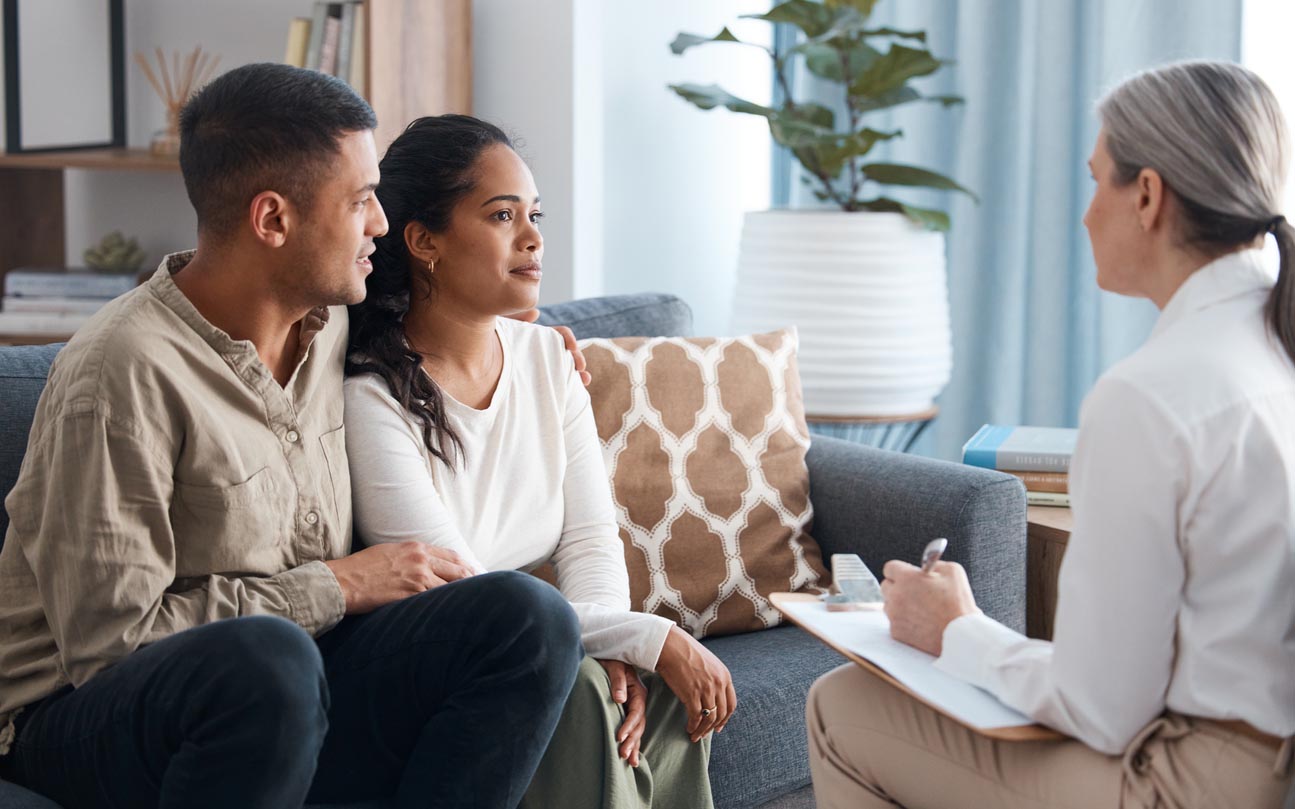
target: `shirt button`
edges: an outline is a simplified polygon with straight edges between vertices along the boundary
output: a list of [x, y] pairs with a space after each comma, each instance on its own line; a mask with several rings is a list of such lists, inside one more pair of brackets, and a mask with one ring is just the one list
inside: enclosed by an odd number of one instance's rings
[[290, 443], [295, 443], [299, 440], [300, 436], [298, 432], [294, 430], [289, 430], [285, 435], [285, 439]]
[[308, 524], [313, 525], [318, 524], [319, 518], [316, 512], [310, 511], [305, 516], [305, 520]]

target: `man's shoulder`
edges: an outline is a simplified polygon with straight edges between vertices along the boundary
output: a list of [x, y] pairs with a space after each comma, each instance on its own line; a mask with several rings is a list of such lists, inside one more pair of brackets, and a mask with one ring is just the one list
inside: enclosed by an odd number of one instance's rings
[[113, 401], [121, 397], [136, 398], [145, 391], [140, 386], [141, 381], [153, 379], [176, 369], [176, 365], [185, 361], [180, 345], [185, 342], [181, 333], [185, 326], [153, 293], [146, 284], [110, 302], [81, 327], [53, 361], [45, 393], [63, 406], [84, 409], [117, 404], [134, 404]]

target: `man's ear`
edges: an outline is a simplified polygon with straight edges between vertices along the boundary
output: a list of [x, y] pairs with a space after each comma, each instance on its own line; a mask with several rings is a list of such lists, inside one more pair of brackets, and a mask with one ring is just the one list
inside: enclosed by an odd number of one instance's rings
[[436, 237], [421, 223], [415, 221], [411, 221], [406, 224], [403, 234], [407, 249], [411, 257], [416, 261], [423, 264], [440, 262], [439, 250]]
[[1139, 173], [1135, 181], [1137, 188], [1137, 213], [1143, 232], [1149, 232], [1164, 223], [1165, 209], [1165, 187], [1161, 177], [1155, 169], [1144, 168]]
[[299, 225], [299, 219], [294, 208], [282, 195], [272, 191], [264, 191], [253, 198], [249, 207], [249, 216], [251, 228], [256, 239], [267, 247], [281, 247], [286, 241], [289, 230]]

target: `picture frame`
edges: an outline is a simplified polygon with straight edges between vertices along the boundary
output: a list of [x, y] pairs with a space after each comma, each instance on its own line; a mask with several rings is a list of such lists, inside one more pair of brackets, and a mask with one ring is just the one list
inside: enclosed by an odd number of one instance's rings
[[124, 0], [3, 0], [3, 41], [5, 150], [14, 153], [121, 147], [126, 145]]

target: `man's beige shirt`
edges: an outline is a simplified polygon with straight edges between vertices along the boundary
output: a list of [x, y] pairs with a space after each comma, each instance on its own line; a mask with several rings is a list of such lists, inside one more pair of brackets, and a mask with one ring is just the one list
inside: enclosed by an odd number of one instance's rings
[[104, 307], [58, 354], [38, 406], [18, 481], [4, 503], [11, 520], [0, 559], [0, 754], [8, 751], [15, 711], [69, 684], [76, 686], [143, 645], [218, 619], [253, 614], [279, 614], [317, 636], [344, 616], [343, 593], [324, 561], [344, 556], [350, 548], [351, 495], [343, 429], [342, 375], [347, 332], [345, 308], [315, 310], [301, 324], [301, 351], [291, 380], [281, 388], [248, 341], [236, 341], [204, 319], [170, 278], [192, 257], [192, 252], [170, 255], [148, 283]]

